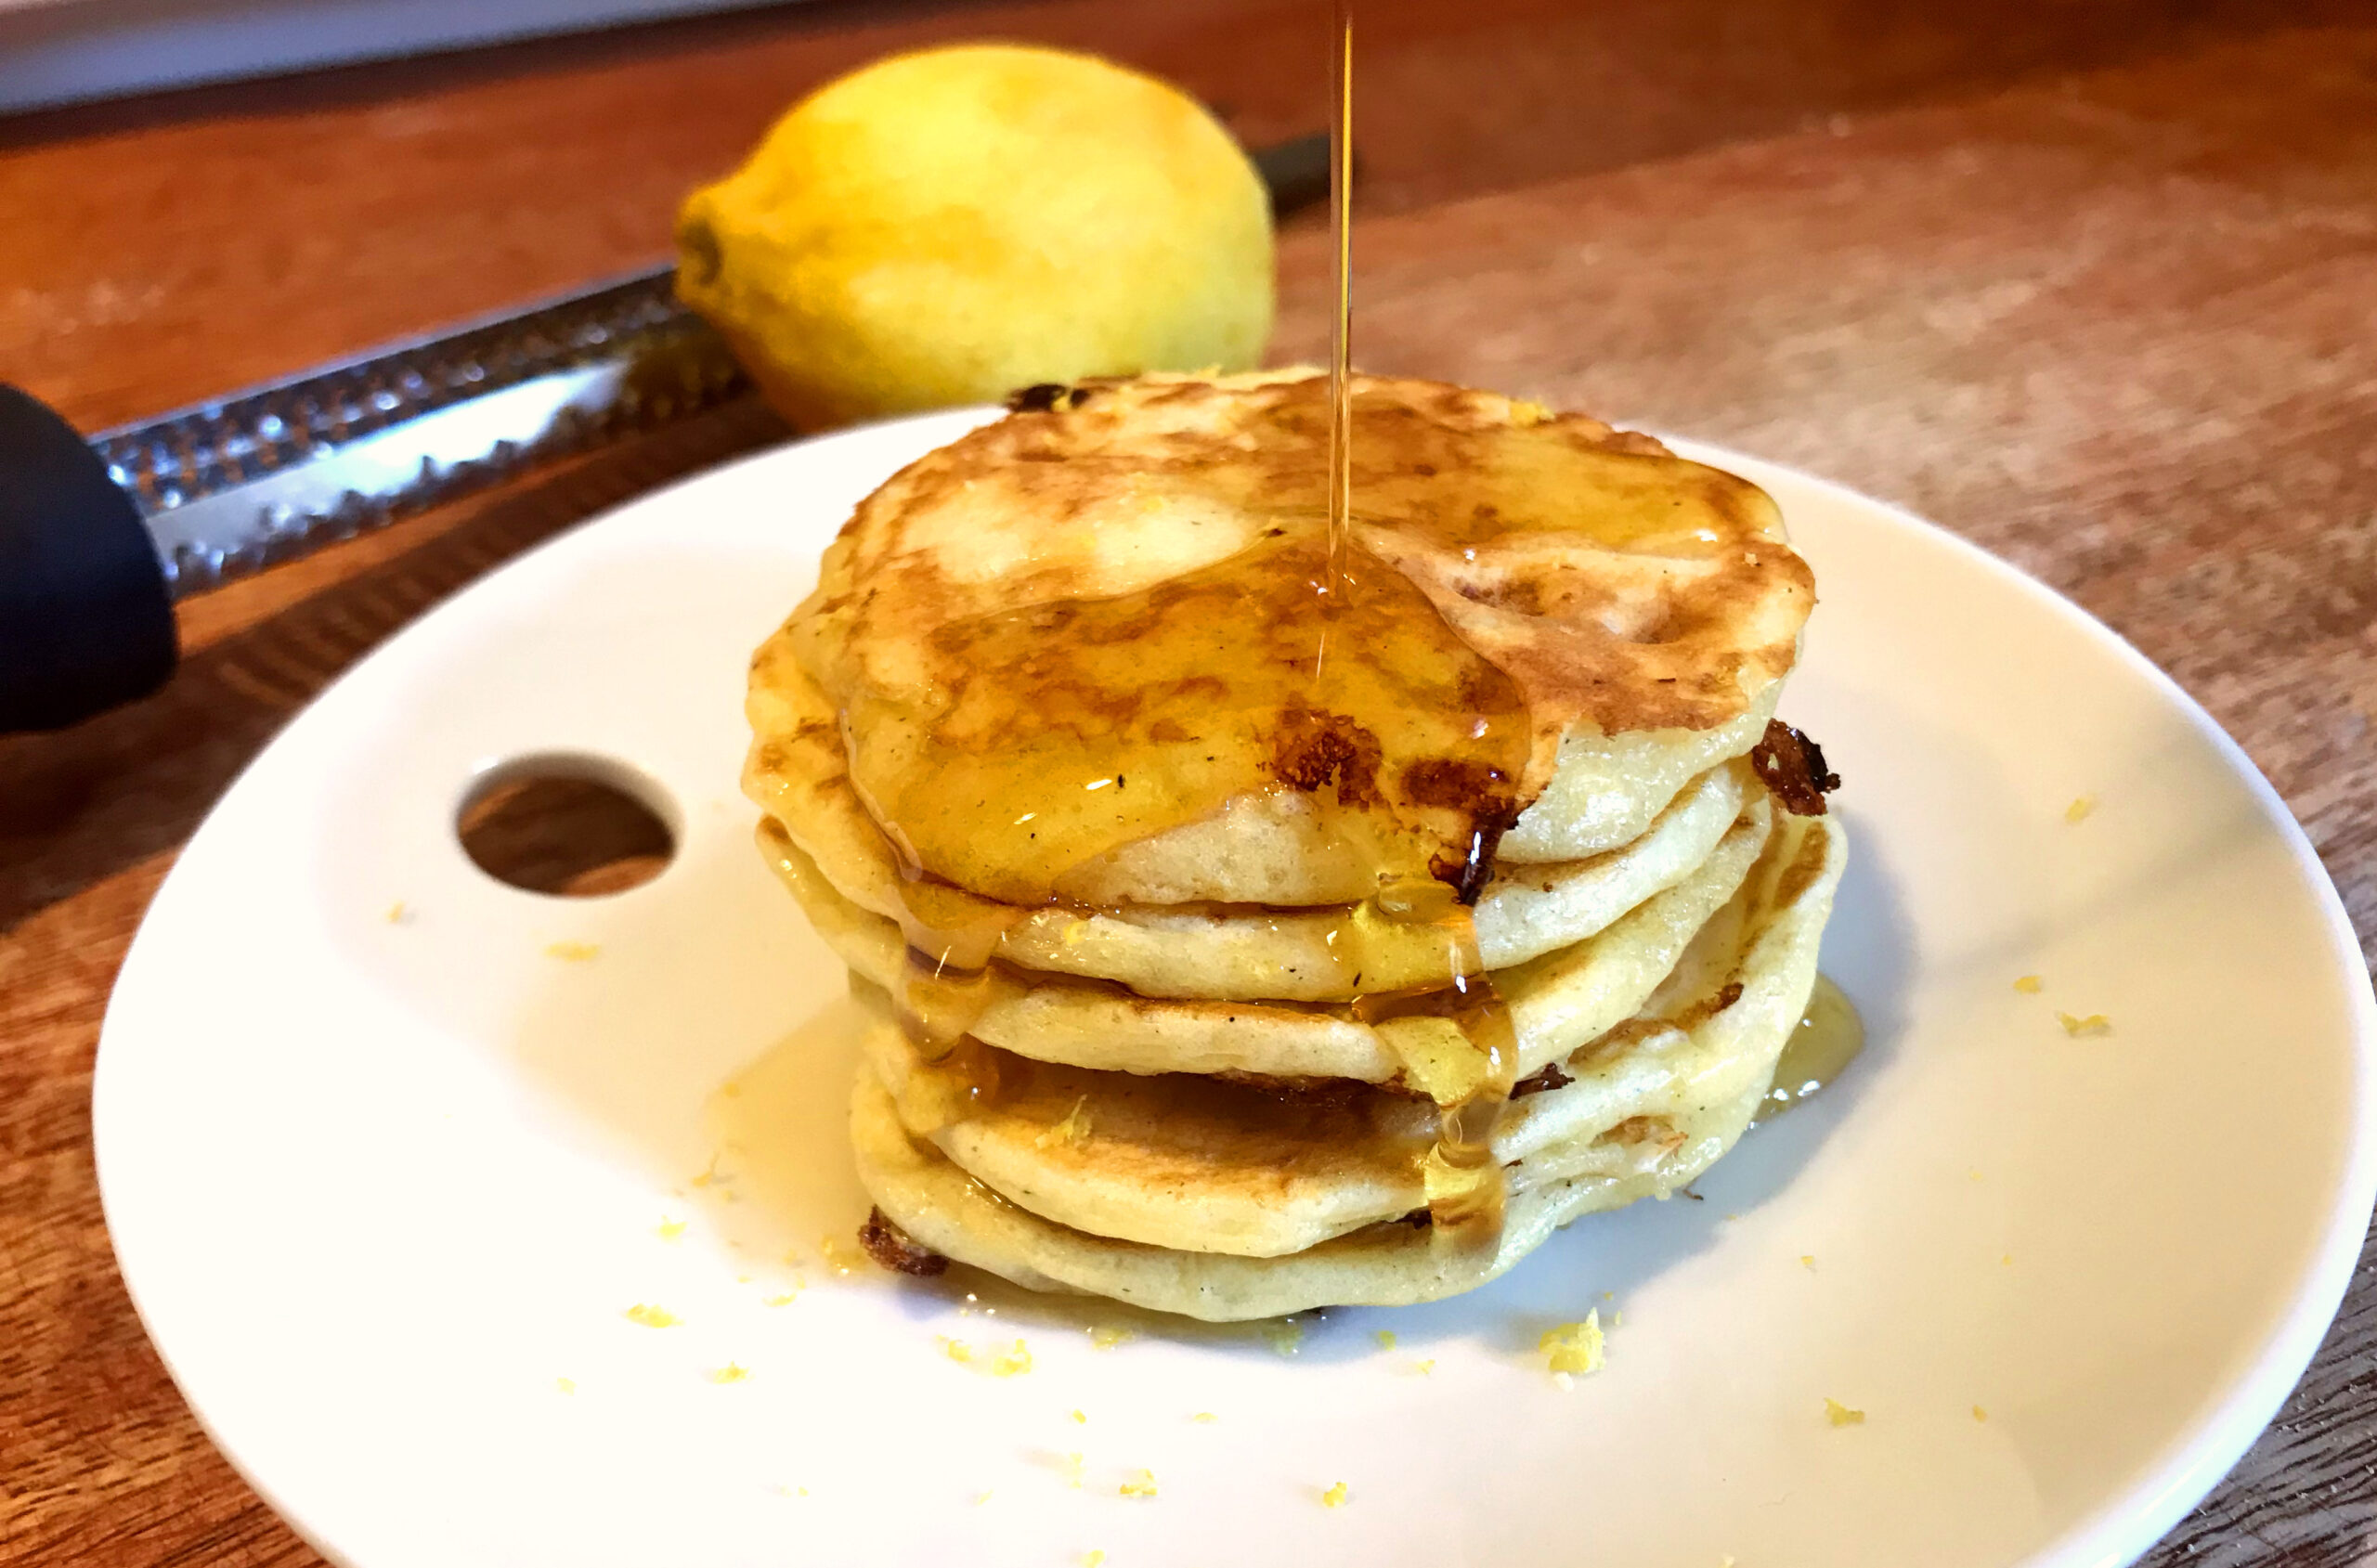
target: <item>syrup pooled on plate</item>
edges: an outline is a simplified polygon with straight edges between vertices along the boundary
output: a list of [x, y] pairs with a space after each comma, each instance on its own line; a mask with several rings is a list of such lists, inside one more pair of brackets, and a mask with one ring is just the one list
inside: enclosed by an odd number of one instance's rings
[[1834, 981], [1819, 974], [1801, 1017], [1778, 1058], [1772, 1087], [1752, 1117], [1753, 1125], [1772, 1119], [1812, 1095], [1838, 1077], [1864, 1048], [1865, 1029], [1852, 1003]]

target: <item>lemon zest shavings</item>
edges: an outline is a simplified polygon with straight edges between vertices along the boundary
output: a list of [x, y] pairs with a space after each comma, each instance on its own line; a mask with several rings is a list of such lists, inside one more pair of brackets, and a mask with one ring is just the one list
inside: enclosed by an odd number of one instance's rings
[[1034, 1138], [1035, 1146], [1044, 1148], [1055, 1144], [1077, 1145], [1088, 1136], [1092, 1123], [1085, 1110], [1086, 1095], [1078, 1097], [1062, 1120], [1036, 1134]]
[[1547, 1354], [1549, 1370], [1554, 1374], [1593, 1374], [1602, 1369], [1605, 1359], [1605, 1340], [1596, 1307], [1580, 1322], [1559, 1325], [1544, 1331], [1539, 1340], [1538, 1350]]

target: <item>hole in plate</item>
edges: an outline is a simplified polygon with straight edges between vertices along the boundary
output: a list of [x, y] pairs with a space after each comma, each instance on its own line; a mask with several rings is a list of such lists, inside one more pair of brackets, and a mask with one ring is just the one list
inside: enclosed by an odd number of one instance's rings
[[664, 797], [647, 779], [622, 765], [585, 756], [550, 755], [521, 758], [491, 768], [475, 782], [456, 814], [455, 834], [472, 862], [496, 880], [530, 892], [565, 897], [594, 897], [618, 893], [649, 882], [669, 864], [677, 843]]

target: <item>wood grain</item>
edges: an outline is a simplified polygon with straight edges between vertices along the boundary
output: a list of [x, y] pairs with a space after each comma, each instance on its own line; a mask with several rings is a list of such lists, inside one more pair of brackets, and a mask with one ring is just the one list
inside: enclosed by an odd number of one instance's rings
[[[1620, 12], [1502, 0], [1449, 7], [1365, 0], [1358, 357], [1375, 368], [1473, 380], [1799, 462], [1921, 511], [2038, 573], [2130, 636], [2230, 727], [2304, 820], [2377, 955], [2377, 17], [2363, 6], [2071, 5], [1975, 10], [1862, 0], [1744, 7], [1719, 0], [1645, 0]], [[0, 369], [91, 425], [126, 419], [645, 260], [660, 251], [677, 196], [723, 167], [798, 90], [882, 49], [934, 36], [1031, 36], [1097, 47], [1188, 82], [1259, 140], [1321, 123], [1324, 6], [1308, 0], [1209, 0], [1138, 9], [1087, 1], [968, 8], [805, 8], [0, 122]], [[636, 490], [784, 434], [761, 409], [739, 404], [235, 587], [187, 607], [188, 667], [159, 697], [65, 735], [0, 740], [0, 1555], [35, 1562], [314, 1563], [207, 1444], [149, 1350], [112, 1266], [92, 1175], [86, 1106], [97, 1019], [125, 942], [175, 849], [239, 767], [328, 679], [402, 622], [502, 558]], [[2345, 1564], [2377, 1562], [2377, 1279], [2365, 1263], [2346, 1312], [2280, 1422], [2154, 1562]], [[1305, 232], [1285, 245], [1279, 357], [1311, 357], [1325, 343], [1322, 248]]]

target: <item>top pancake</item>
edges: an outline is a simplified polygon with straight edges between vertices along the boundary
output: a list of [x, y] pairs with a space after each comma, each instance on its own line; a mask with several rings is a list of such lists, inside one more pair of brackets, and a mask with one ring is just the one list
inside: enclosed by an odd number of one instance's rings
[[[825, 557], [819, 589], [753, 663], [754, 793], [769, 775], [773, 689], [801, 672], [835, 711], [852, 784], [909, 869], [1005, 901], [1348, 902], [1374, 891], [1380, 874], [1455, 878], [1481, 868], [1515, 822], [1512, 858], [1573, 859], [1653, 815], [1685, 777], [1752, 745], [1812, 601], [1811, 574], [1786, 544], [1775, 507], [1757, 487], [1594, 421], [1435, 382], [1356, 378], [1351, 549], [1339, 579], [1326, 570], [1326, 381], [1306, 370], [1220, 379], [1152, 377], [1059, 391], [916, 462], [865, 500]], [[1541, 832], [1522, 817], [1583, 746], [1606, 748], [1591, 794], [1606, 823], [1572, 802]]]

